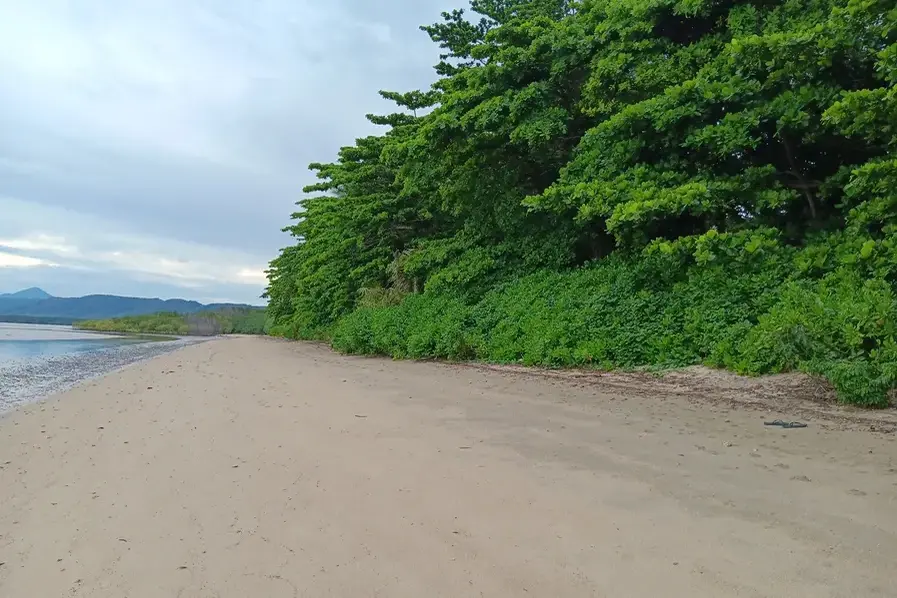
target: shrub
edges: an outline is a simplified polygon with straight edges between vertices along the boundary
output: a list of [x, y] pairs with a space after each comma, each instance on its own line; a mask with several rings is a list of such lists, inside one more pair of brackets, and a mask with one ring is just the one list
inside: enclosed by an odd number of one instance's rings
[[818, 279], [787, 277], [778, 258], [763, 267], [742, 268], [735, 274], [723, 267], [692, 265], [676, 271], [667, 263], [612, 258], [569, 272], [541, 272], [501, 285], [474, 304], [436, 293], [411, 294], [399, 304], [358, 309], [338, 322], [332, 333], [332, 344], [339, 351], [407, 358], [479, 359], [493, 362], [558, 367], [635, 368], [645, 366], [668, 368], [703, 363], [751, 375], [800, 370], [824, 376], [834, 385], [841, 402], [878, 407], [887, 405], [887, 393], [897, 379], [897, 345], [895, 317], [897, 306], [891, 285], [884, 280], [863, 278], [856, 270], [839, 268]]

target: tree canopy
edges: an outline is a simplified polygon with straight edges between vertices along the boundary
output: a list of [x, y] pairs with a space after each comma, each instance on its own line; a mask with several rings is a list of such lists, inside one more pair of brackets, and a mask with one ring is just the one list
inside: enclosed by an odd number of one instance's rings
[[272, 261], [269, 273], [269, 314], [277, 333], [298, 338], [329, 338], [341, 349], [418, 357], [477, 358], [553, 365], [660, 366], [705, 363], [754, 374], [800, 368], [829, 377], [843, 400], [881, 406], [897, 380], [894, 286], [897, 272], [897, 9], [891, 0], [472, 0], [468, 8], [443, 13], [439, 22], [421, 28], [442, 50], [431, 90], [380, 93], [397, 105], [395, 114], [367, 116], [385, 131], [343, 148], [334, 164], [311, 164], [320, 182], [307, 188], [289, 230], [296, 242]]

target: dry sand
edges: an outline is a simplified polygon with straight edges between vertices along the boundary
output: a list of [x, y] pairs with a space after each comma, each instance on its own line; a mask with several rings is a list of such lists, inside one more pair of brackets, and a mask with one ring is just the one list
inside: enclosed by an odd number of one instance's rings
[[0, 420], [0, 596], [6, 598], [105, 597], [275, 598], [282, 597], [523, 597], [897, 597], [897, 446], [893, 435], [831, 428], [814, 421], [808, 429], [785, 431], [763, 427], [763, 417], [788, 416], [699, 403], [675, 396], [628, 395], [623, 389], [465, 367], [343, 357], [316, 346], [238, 337], [192, 346], [88, 383], [46, 401], [17, 410]]

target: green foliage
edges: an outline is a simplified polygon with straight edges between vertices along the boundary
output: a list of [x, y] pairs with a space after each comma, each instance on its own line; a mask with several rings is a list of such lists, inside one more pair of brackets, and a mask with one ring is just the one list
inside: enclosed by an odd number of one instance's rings
[[736, 272], [719, 267], [688, 268], [682, 275], [669, 276], [675, 266], [670, 261], [608, 258], [588, 267], [566, 272], [539, 272], [493, 290], [480, 301], [470, 304], [435, 293], [410, 296], [401, 304], [359, 309], [338, 322], [331, 339], [335, 348], [348, 352], [417, 358], [474, 359], [528, 365], [633, 368], [648, 364], [663, 367], [679, 367], [702, 363], [752, 375], [801, 370], [828, 376], [845, 402], [870, 406], [883, 406], [897, 370], [897, 300], [890, 285], [880, 280], [863, 280], [855, 271], [839, 269], [818, 280], [786, 280], [784, 262]]
[[309, 188], [289, 230], [297, 240], [271, 263], [268, 313], [274, 333], [300, 338], [327, 338], [343, 351], [420, 358], [471, 358], [552, 366], [593, 365], [604, 367], [675, 366], [703, 363], [752, 375], [801, 369], [828, 377], [844, 402], [880, 407], [897, 380], [894, 324], [897, 247], [897, 9], [886, 0], [472, 0], [472, 16], [459, 10], [443, 13], [441, 22], [422, 28], [443, 50], [436, 83], [428, 91], [380, 92], [399, 107], [396, 114], [367, 117], [387, 130], [342, 149], [335, 164], [312, 164], [321, 182]]
[[109, 319], [80, 321], [75, 324], [76, 328], [101, 332], [116, 332], [142, 334], [155, 334], [181, 336], [192, 335], [203, 336], [225, 334], [263, 334], [267, 331], [268, 317], [264, 309], [232, 308], [215, 311], [208, 311], [191, 314], [182, 314], [171, 312], [162, 312], [153, 314]]
[[160, 313], [138, 316], [132, 316], [102, 320], [87, 320], [79, 322], [74, 326], [79, 329], [101, 332], [117, 332], [141, 334], [187, 335], [189, 331], [185, 315], [172, 312], [160, 312]]
[[389, 355], [395, 358], [412, 358], [419, 359], [432, 358], [465, 359], [474, 357], [474, 351], [465, 332], [465, 323], [470, 310], [461, 300], [439, 295], [413, 295], [397, 306], [382, 308], [359, 308], [341, 320], [334, 329], [332, 343], [336, 349], [352, 353]]
[[[231, 309], [209, 312], [201, 312], [201, 315], [210, 314], [220, 324], [220, 330], [219, 334], [238, 334], [257, 335], [265, 333], [268, 325], [268, 318], [266, 312], [260, 309]], [[188, 316], [188, 324], [190, 319]]]

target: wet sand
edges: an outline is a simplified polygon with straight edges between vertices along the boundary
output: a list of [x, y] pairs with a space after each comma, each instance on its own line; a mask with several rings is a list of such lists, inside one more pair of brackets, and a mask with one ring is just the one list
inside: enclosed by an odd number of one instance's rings
[[47, 400], [15, 410], [0, 421], [0, 596], [155, 597], [219, 598], [324, 596], [455, 597], [465, 596], [734, 597], [891, 597], [897, 595], [897, 445], [893, 436], [813, 423], [806, 429], [783, 431], [761, 425], [771, 414], [624, 389], [459, 366], [344, 357], [320, 347], [254, 338], [229, 338], [191, 346], [89, 382]]
[[[184, 338], [175, 340], [157, 340], [150, 342], [128, 342], [95, 350], [27, 358], [4, 362], [0, 354], [0, 415], [16, 407], [73, 387], [82, 382], [196, 343], [208, 340], [197, 338]], [[70, 333], [53, 338], [45, 338], [40, 340], [80, 340], [84, 338], [94, 338], [88, 333]], [[104, 335], [95, 335], [99, 338], [118, 338]]]

